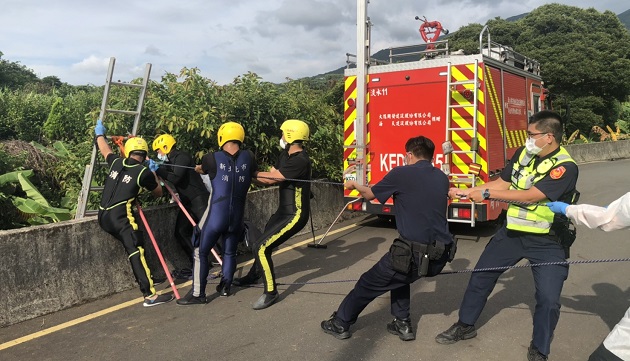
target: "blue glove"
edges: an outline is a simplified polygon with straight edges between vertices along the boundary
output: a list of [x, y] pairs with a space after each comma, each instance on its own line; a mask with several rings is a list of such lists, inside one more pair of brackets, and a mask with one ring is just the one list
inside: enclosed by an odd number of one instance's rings
[[159, 164], [153, 160], [151, 159], [149, 159], [148, 162], [148, 167], [152, 172], [156, 172], [159, 167]]
[[104, 136], [106, 132], [106, 128], [104, 126], [101, 120], [102, 119], [98, 119], [94, 130], [96, 136]]
[[547, 205], [551, 211], [555, 213], [560, 214], [566, 215], [566, 208], [570, 205], [568, 204], [563, 202], [555, 201], [557, 202], [552, 202], [546, 203], [546, 207]]

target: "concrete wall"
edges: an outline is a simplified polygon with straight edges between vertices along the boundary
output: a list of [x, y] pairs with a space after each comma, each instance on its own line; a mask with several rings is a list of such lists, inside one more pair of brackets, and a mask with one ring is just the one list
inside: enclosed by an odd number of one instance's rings
[[[85, 219], [0, 232], [0, 327], [19, 322], [128, 289], [138, 288], [123, 248], [117, 240], [101, 230], [95, 216]], [[179, 208], [175, 204], [143, 210], [163, 255], [170, 269], [188, 266], [186, 256], [172, 236], [176, 213]], [[313, 222], [316, 229], [327, 228], [341, 210], [343, 203], [342, 186], [314, 184], [313, 189], [315, 197], [312, 201]], [[245, 215], [262, 231], [266, 222], [277, 207], [277, 187], [249, 193]], [[165, 276], [148, 235], [145, 239], [146, 259], [156, 276]], [[310, 232], [309, 225], [302, 232]], [[353, 216], [344, 213], [344, 219]]]
[[594, 161], [612, 160], [630, 158], [630, 140], [621, 140], [614, 142], [610, 141], [604, 142], [570, 145], [566, 146], [567, 150], [576, 161], [578, 163], [582, 163]]
[[[0, 231], [0, 319], [0, 327], [29, 319], [114, 293], [137, 287], [125, 253], [119, 242], [100, 229], [95, 218], [85, 219], [8, 231]], [[170, 205], [145, 210], [147, 218], [170, 269], [187, 266], [186, 256], [177, 245], [172, 236], [177, 205]], [[344, 205], [341, 186], [314, 184], [313, 190], [315, 197], [312, 202], [313, 220], [316, 229], [327, 228]], [[607, 142], [567, 146], [568, 150], [579, 163], [592, 161], [630, 158], [630, 140], [614, 142]], [[277, 206], [277, 187], [249, 193], [245, 216], [262, 230], [266, 222]], [[146, 255], [151, 268], [158, 277], [164, 274], [150, 243], [150, 239], [146, 237]], [[345, 213], [344, 219], [354, 215]], [[310, 232], [309, 225], [302, 232]]]

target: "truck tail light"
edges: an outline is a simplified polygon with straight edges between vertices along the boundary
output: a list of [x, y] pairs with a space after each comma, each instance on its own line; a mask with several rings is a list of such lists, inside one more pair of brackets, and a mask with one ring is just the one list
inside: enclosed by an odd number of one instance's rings
[[361, 211], [362, 209], [362, 201], [357, 201], [355, 202], [354, 202], [349, 205], [348, 204], [348, 209], [354, 211]]
[[471, 217], [471, 209], [469, 208], [454, 208], [453, 211], [453, 218], [465, 218], [470, 219]]

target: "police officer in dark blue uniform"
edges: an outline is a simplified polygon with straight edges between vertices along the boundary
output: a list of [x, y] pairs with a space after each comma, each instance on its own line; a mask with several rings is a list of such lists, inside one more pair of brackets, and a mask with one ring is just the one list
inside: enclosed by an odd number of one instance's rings
[[390, 290], [392, 322], [387, 325], [387, 330], [405, 341], [414, 340], [415, 336], [410, 318], [410, 285], [421, 277], [438, 275], [454, 253], [453, 239], [449, 232], [446, 217], [449, 182], [448, 178], [443, 172], [432, 165], [435, 146], [431, 140], [423, 136], [408, 139], [405, 148], [407, 165], [393, 168], [380, 182], [371, 187], [360, 185], [355, 181], [347, 181], [344, 186], [349, 189], [357, 189], [366, 200], [376, 199], [383, 204], [393, 195], [396, 221], [399, 237], [395, 239], [390, 249], [372, 268], [362, 275], [351, 292], [347, 295], [331, 318], [320, 323], [323, 331], [339, 339], [345, 339], [351, 336], [349, 329], [356, 321], [359, 315], [372, 300]]
[[288, 119], [281, 126], [282, 134], [280, 145], [283, 149], [275, 166], [268, 172], [257, 172], [256, 177], [256, 183], [267, 185], [279, 184], [279, 207], [266, 224], [264, 231], [254, 246], [255, 262], [245, 277], [234, 279], [234, 285], [243, 286], [254, 284], [262, 277], [264, 281], [264, 292], [253, 305], [253, 309], [260, 310], [268, 307], [277, 301], [279, 295], [276, 287], [273, 263], [271, 257], [272, 251], [278, 247], [302, 229], [307, 223], [310, 212], [310, 196], [311, 162], [302, 142], [309, 140], [310, 131], [308, 125], [303, 121], [295, 119]]
[[208, 258], [210, 251], [219, 239], [223, 236], [224, 243], [222, 273], [222, 279], [216, 290], [222, 296], [229, 296], [236, 265], [236, 251], [238, 242], [243, 234], [243, 220], [246, 196], [251, 184], [252, 176], [257, 169], [253, 153], [249, 150], [242, 150], [241, 146], [245, 136], [244, 129], [240, 124], [233, 122], [227, 122], [220, 127], [218, 133], [218, 143], [221, 151], [206, 154], [202, 159], [202, 165], [195, 167], [198, 172], [209, 175], [213, 189], [207, 210], [197, 226], [193, 238], [194, 251], [193, 288], [186, 296], [178, 300], [177, 304], [183, 305], [206, 304], [207, 300], [205, 292], [209, 270]]
[[[174, 298], [172, 294], [157, 295], [151, 275], [144, 256], [144, 240], [143, 233], [138, 227], [136, 213], [133, 208], [134, 202], [142, 187], [148, 189], [156, 197], [161, 197], [162, 189], [157, 180], [155, 174], [142, 164], [148, 154], [148, 146], [144, 139], [137, 137], [128, 139], [124, 145], [126, 158], [121, 158], [113, 153], [105, 137], [106, 130], [99, 118], [95, 129], [95, 143], [110, 167], [108, 176], [105, 182], [98, 213], [98, 221], [101, 228], [121, 242], [128, 256], [134, 275], [145, 298], [144, 306], [149, 307], [168, 302]], [[155, 166], [151, 163], [151, 167]]]
[[[160, 160], [165, 163], [155, 171], [157, 176], [173, 184], [182, 204], [197, 224], [207, 208], [209, 193], [200, 175], [193, 170], [195, 164], [190, 154], [177, 148], [175, 137], [169, 134], [162, 134], [153, 141], [152, 147]], [[194, 248], [191, 241], [193, 230], [192, 224], [181, 208], [176, 217], [174, 236], [189, 258], [190, 266], [173, 272], [177, 277], [186, 278], [192, 276], [192, 268]]]
[[[484, 268], [513, 266], [525, 257], [532, 264], [550, 262], [564, 262], [568, 256], [568, 248], [575, 238], [575, 233], [569, 229], [569, 222], [564, 215], [556, 215], [543, 203], [558, 200], [570, 203], [575, 200], [578, 167], [567, 151], [559, 145], [563, 132], [561, 116], [554, 112], [545, 110], [534, 114], [529, 121], [527, 145], [518, 149], [501, 174], [500, 178], [481, 186], [468, 189], [452, 188], [448, 195], [452, 197], [466, 197], [477, 202], [490, 198], [513, 201], [508, 207], [506, 221], [485, 248], [475, 268]], [[534, 278], [536, 305], [533, 318], [533, 336], [528, 351], [528, 360], [547, 360], [554, 331], [560, 316], [560, 305], [559, 300], [563, 285], [568, 275], [568, 264], [531, 267]], [[436, 337], [436, 343], [450, 344], [476, 336], [475, 324], [485, 305], [499, 277], [505, 270], [485, 272], [476, 272], [472, 274], [459, 311], [459, 321]]]

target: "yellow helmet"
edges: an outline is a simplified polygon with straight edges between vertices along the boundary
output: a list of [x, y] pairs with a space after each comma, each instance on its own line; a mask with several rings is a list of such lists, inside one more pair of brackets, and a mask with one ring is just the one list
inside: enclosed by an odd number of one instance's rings
[[125, 152], [125, 157], [129, 157], [130, 153], [134, 151], [143, 151], [147, 153], [148, 153], [148, 146], [145, 140], [139, 137], [132, 137], [134, 138], [130, 138], [125, 142], [124, 146]]
[[290, 144], [294, 143], [296, 141], [304, 141], [309, 139], [309, 128], [307, 124], [303, 121], [295, 119], [291, 119], [285, 121], [280, 128], [283, 132], [287, 143]]
[[165, 154], [169, 154], [171, 151], [172, 147], [176, 144], [176, 141], [171, 134], [164, 134], [159, 136], [153, 141], [152, 146], [154, 151], [157, 151], [159, 149]]
[[222, 124], [218, 131], [218, 144], [220, 148], [228, 141], [238, 141], [243, 142], [245, 135], [244, 129], [239, 123], [233, 122], [227, 122]]

